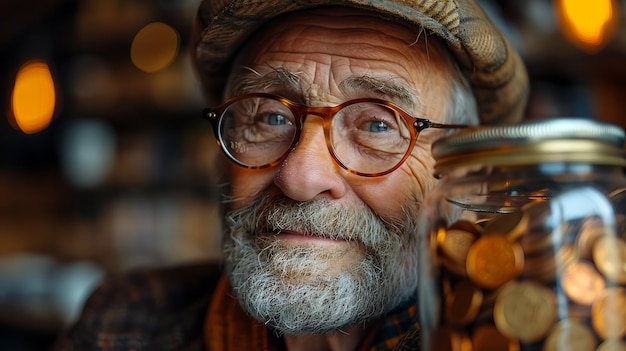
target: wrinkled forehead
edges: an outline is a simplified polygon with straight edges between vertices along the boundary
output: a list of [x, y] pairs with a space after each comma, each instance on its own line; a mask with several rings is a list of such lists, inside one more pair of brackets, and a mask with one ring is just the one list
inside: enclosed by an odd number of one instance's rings
[[[317, 31], [321, 33], [331, 33], [336, 30], [344, 35], [349, 34], [351, 30], [355, 33], [368, 32], [372, 34], [376, 33], [381, 37], [392, 37], [402, 41], [408, 47], [427, 48], [435, 50], [435, 54], [449, 54], [447, 47], [438, 36], [429, 36], [424, 29], [415, 25], [396, 18], [385, 17], [376, 12], [355, 8], [319, 8], [290, 13], [276, 18], [258, 29], [243, 46], [262, 45], [268, 39], [289, 30], [294, 31]], [[337, 35], [336, 41], [340, 42], [347, 39]]]
[[[325, 79], [343, 89], [347, 81], [351, 87], [364, 88], [373, 91], [379, 86], [381, 95], [367, 97], [385, 98], [388, 93], [392, 95], [416, 95], [417, 80], [430, 80], [432, 84], [446, 85], [454, 68], [453, 60], [446, 46], [436, 36], [429, 36], [420, 29], [396, 20], [388, 20], [375, 13], [359, 9], [324, 8], [289, 14], [274, 20], [257, 31], [245, 44], [235, 60], [226, 95], [232, 95], [262, 91], [258, 85], [279, 83], [292, 86], [291, 90], [306, 89], [308, 94], [327, 87], [317, 88], [314, 77], [308, 75], [313, 71], [303, 68], [312, 62], [327, 63], [333, 71], [316, 81], [326, 85]], [[271, 92], [281, 94], [280, 90]], [[246, 90], [253, 86], [252, 91]], [[286, 61], [289, 67], [283, 65]]]

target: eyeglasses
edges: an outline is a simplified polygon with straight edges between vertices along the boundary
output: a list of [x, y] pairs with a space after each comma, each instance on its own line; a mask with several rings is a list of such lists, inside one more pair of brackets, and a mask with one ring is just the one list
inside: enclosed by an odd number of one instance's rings
[[322, 118], [327, 147], [335, 162], [349, 172], [362, 176], [372, 177], [381, 176], [392, 172], [400, 166], [409, 156], [421, 131], [427, 128], [464, 128], [469, 126], [462, 125], [433, 123], [429, 120], [414, 117], [393, 104], [384, 100], [369, 98], [354, 99], [333, 107], [311, 107], [293, 102], [283, 97], [264, 93], [254, 93], [235, 97], [214, 108], [208, 108], [203, 111], [203, 117], [211, 122], [218, 144], [229, 158], [240, 166], [253, 169], [272, 167], [281, 163], [298, 142], [305, 118], [309, 115], [316, 115]]

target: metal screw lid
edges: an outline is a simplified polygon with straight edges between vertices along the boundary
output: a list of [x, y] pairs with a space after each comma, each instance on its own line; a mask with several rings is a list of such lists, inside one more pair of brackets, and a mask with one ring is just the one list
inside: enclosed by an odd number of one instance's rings
[[437, 162], [436, 168], [440, 171], [448, 167], [464, 164], [480, 162], [494, 164], [527, 164], [556, 161], [563, 162], [588, 162], [593, 164], [626, 165], [623, 147], [625, 140], [625, 131], [618, 126], [597, 120], [583, 118], [552, 118], [543, 120], [530, 121], [514, 125], [502, 126], [481, 126], [464, 130], [439, 139], [433, 143], [432, 152]]
[[625, 131], [618, 126], [595, 120], [580, 118], [552, 118], [544, 120], [533, 121], [507, 126], [481, 126], [456, 133], [436, 141], [433, 145], [433, 151], [435, 157], [463, 150], [464, 151], [487, 148], [491, 145], [530, 143], [550, 139], [586, 139], [609, 143], [622, 147], [625, 141]]

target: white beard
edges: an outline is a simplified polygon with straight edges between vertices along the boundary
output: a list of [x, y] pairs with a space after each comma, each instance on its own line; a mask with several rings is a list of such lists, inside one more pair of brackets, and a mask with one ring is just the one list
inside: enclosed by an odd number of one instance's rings
[[[368, 208], [334, 208], [329, 201], [323, 200], [305, 203], [298, 203], [284, 197], [261, 196], [259, 200], [227, 214], [228, 234], [225, 239], [226, 267], [234, 290], [241, 305], [251, 316], [275, 329], [277, 333], [290, 335], [331, 332], [359, 323], [363, 323], [381, 316], [409, 298], [414, 297], [417, 285], [418, 244], [416, 226], [413, 220], [406, 219], [401, 225], [386, 224]], [[286, 244], [275, 235], [282, 230], [294, 230], [305, 233], [335, 239], [347, 240], [350, 244], [346, 249], [330, 252], [315, 246], [295, 246]], [[348, 250], [353, 257], [355, 249], [358, 259], [347, 269], [337, 271], [332, 264], [341, 260]], [[417, 212], [413, 212], [408, 218], [417, 217]]]

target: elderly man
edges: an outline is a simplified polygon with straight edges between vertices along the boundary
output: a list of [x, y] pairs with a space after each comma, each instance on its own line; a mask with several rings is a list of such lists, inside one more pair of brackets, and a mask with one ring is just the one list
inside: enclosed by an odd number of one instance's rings
[[415, 219], [428, 191], [435, 186], [430, 144], [448, 130], [481, 123], [508, 123], [521, 119], [527, 92], [527, 77], [518, 55], [473, 1], [366, 1], [360, 0], [262, 1], [206, 0], [199, 6], [195, 61], [212, 107], [204, 111], [229, 162], [224, 168], [228, 187], [225, 209], [224, 274], [204, 265], [136, 273], [104, 282], [87, 303], [82, 319], [57, 345], [58, 350], [370, 350], [417, 349], [418, 324], [416, 299], [418, 254]]

